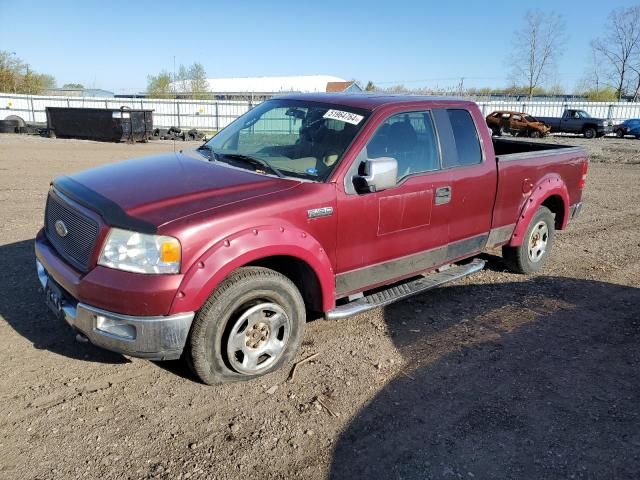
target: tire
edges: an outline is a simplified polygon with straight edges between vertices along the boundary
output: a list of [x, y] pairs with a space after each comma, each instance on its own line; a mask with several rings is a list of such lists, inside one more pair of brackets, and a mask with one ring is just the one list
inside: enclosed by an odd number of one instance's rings
[[539, 131], [535, 130], [531, 130], [529, 134], [529, 137], [532, 138], [541, 138], [541, 134]]
[[549, 256], [553, 246], [555, 235], [555, 216], [547, 207], [541, 206], [532, 219], [526, 231], [522, 245], [515, 247], [505, 245], [502, 249], [503, 260], [511, 271], [522, 274], [531, 274], [540, 270], [546, 262]]
[[583, 130], [583, 134], [585, 138], [590, 139], [596, 138], [597, 134], [597, 132], [595, 128], [591, 127], [588, 127]]
[[26, 123], [22, 117], [15, 115], [10, 115], [5, 118], [5, 120], [14, 121], [18, 122], [17, 123], [17, 127], [25, 127]]
[[617, 138], [623, 138], [624, 136], [624, 131], [621, 129], [617, 129], [615, 133]]
[[[301, 344], [306, 320], [305, 306], [301, 294], [291, 280], [276, 271], [261, 267], [244, 267], [237, 270], [221, 283], [195, 317], [188, 342], [187, 360], [196, 375], [205, 383], [211, 385], [251, 380], [278, 369], [293, 359]], [[275, 354], [269, 355], [271, 349]]]
[[493, 136], [501, 136], [500, 129], [498, 128], [492, 128], [491, 131]]
[[508, 129], [503, 126], [500, 126], [499, 129], [499, 136], [503, 136], [508, 134], [506, 133], [509, 133]]
[[8, 120], [0, 120], [0, 133], [16, 133], [19, 126], [19, 122], [16, 120], [10, 119]]

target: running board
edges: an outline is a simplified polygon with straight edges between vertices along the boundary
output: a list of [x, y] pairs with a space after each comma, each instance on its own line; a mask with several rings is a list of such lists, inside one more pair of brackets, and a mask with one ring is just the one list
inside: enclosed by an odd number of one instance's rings
[[390, 304], [397, 301], [417, 294], [440, 286], [447, 283], [457, 280], [475, 273], [483, 269], [485, 265], [485, 260], [475, 259], [471, 263], [462, 265], [457, 265], [440, 272], [432, 273], [428, 274], [421, 278], [402, 284], [391, 287], [363, 297], [343, 305], [337, 307], [325, 314], [326, 320], [337, 320], [349, 317], [372, 309]]

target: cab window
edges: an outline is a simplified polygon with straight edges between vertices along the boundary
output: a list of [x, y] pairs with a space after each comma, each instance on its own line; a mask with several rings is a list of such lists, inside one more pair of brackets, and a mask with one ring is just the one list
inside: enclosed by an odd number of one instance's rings
[[463, 109], [448, 109], [447, 111], [452, 129], [457, 152], [458, 165], [445, 165], [445, 167], [460, 166], [467, 166], [482, 163], [482, 152], [475, 124], [469, 112]]
[[384, 157], [390, 157], [395, 158], [398, 164], [398, 181], [413, 174], [438, 170], [440, 166], [439, 150], [433, 122], [429, 111], [418, 111], [397, 114], [390, 117], [381, 125], [366, 146], [368, 158], [372, 159]]

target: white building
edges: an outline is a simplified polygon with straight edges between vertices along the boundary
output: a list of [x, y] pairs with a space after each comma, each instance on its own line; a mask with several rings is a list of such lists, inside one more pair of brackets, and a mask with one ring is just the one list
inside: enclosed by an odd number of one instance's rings
[[[212, 96], [218, 99], [231, 99], [239, 97], [261, 99], [270, 97], [275, 94], [291, 92], [304, 93], [362, 91], [356, 82], [347, 80], [336, 76], [324, 75], [308, 75], [304, 76], [250, 77], [216, 78], [207, 79], [208, 89]], [[181, 86], [177, 81], [174, 85], [177, 91], [180, 92]]]

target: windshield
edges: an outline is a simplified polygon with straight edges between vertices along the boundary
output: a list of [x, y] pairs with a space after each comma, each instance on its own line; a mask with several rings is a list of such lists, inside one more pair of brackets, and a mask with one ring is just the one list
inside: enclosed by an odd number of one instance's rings
[[527, 122], [532, 123], [537, 122], [537, 118], [536, 120], [534, 117], [527, 115], [524, 118]]
[[581, 118], [591, 118], [591, 117], [587, 112], [583, 111], [577, 111], [577, 112]]
[[[274, 167], [283, 175], [319, 181], [327, 179], [364, 123], [369, 112], [344, 106], [297, 100], [274, 99], [264, 102], [237, 119], [211, 139], [206, 145], [216, 159], [261, 173], [270, 173], [264, 164]], [[257, 161], [252, 162], [246, 161], [248, 156]]]

